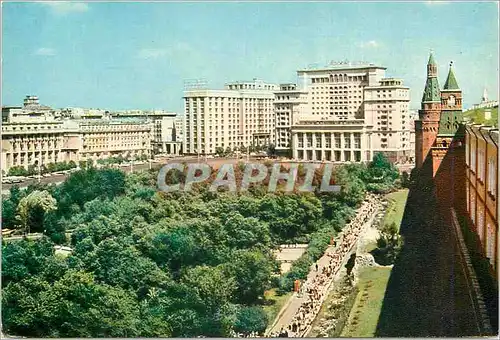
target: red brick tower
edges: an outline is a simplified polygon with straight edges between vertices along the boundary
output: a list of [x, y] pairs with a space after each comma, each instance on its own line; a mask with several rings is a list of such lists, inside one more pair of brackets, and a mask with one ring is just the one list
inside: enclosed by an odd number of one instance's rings
[[416, 167], [422, 175], [426, 173], [431, 176], [433, 166], [430, 151], [435, 142], [438, 133], [441, 109], [441, 98], [439, 85], [437, 77], [437, 65], [431, 51], [427, 66], [427, 79], [421, 104], [421, 110], [419, 110], [419, 120], [415, 121], [416, 139], [415, 145], [416, 147]]
[[458, 213], [463, 213], [466, 205], [465, 198], [465, 158], [464, 127], [462, 123], [462, 92], [459, 86], [453, 71], [452, 64], [450, 62], [450, 69], [445, 84], [441, 93], [441, 112], [438, 132], [435, 143], [431, 149], [434, 181], [438, 202], [445, 213], [453, 206]]

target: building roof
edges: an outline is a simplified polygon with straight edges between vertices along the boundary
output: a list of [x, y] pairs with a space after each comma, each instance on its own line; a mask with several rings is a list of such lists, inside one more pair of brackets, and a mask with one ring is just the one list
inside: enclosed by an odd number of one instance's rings
[[428, 65], [437, 65], [437, 64], [434, 58], [433, 53], [432, 51], [431, 51], [429, 56]]
[[452, 63], [450, 63], [450, 66], [448, 75], [443, 89], [446, 90], [458, 90], [460, 89], [458, 85], [458, 83], [454, 74], [452, 66]]
[[438, 79], [434, 77], [430, 77], [432, 78], [428, 78], [426, 83], [422, 100], [422, 102], [441, 102], [441, 98], [439, 86]]

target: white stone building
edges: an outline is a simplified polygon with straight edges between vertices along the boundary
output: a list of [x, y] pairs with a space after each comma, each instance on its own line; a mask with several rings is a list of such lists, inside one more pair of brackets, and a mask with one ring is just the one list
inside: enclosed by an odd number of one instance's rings
[[[385, 68], [371, 64], [354, 65], [344, 63], [319, 69], [298, 70], [298, 86], [297, 91], [301, 100], [291, 118], [291, 146], [293, 158], [301, 160], [324, 160], [338, 162], [354, 161], [355, 162], [371, 160], [375, 152], [383, 152], [394, 161], [404, 162], [409, 160], [410, 150], [409, 88], [404, 86], [402, 79], [385, 78]], [[306, 97], [307, 103], [302, 102]]]
[[291, 156], [291, 128], [293, 123], [293, 119], [301, 116], [307, 112], [308, 97], [308, 92], [306, 91], [297, 89], [296, 84], [281, 84], [279, 91], [275, 92], [274, 108], [275, 112], [275, 140], [274, 142], [277, 155]]
[[18, 166], [29, 167], [30, 165], [93, 159], [98, 160], [120, 155], [132, 159], [143, 156], [149, 157], [155, 153], [180, 154], [180, 143], [176, 141], [175, 130], [176, 113], [158, 110], [154, 111], [135, 110], [111, 112], [106, 110], [96, 109], [70, 108], [58, 110], [39, 104], [37, 96], [27, 96], [22, 107], [2, 107], [2, 141], [1, 170], [8, 171], [11, 167]]
[[266, 83], [260, 80], [254, 79], [254, 81], [227, 83], [224, 90], [196, 89], [189, 89], [184, 92], [184, 125], [183, 154], [215, 154], [217, 148], [230, 149], [244, 149], [251, 145], [268, 145], [273, 142], [275, 131], [275, 118], [273, 104], [275, 91], [279, 89], [278, 85]]

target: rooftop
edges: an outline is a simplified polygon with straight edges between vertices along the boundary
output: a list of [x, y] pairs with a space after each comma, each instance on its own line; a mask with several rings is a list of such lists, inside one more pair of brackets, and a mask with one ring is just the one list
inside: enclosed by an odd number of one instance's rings
[[365, 62], [364, 61], [358, 62], [341, 61], [339, 62], [332, 62], [328, 65], [320, 66], [316, 64], [309, 65], [309, 66], [303, 69], [298, 70], [297, 72], [325, 71], [347, 70], [354, 69], [352, 70], [359, 69], [383, 69], [383, 70], [387, 69], [386, 67], [378, 66], [373, 63]]

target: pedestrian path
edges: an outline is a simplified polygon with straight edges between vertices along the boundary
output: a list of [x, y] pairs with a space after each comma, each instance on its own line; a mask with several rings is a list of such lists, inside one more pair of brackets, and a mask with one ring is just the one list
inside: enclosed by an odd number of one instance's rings
[[306, 335], [321, 307], [322, 302], [326, 297], [331, 283], [338, 274], [340, 270], [349, 257], [361, 233], [372, 223], [376, 216], [377, 211], [381, 207], [379, 198], [374, 195], [369, 194], [366, 200], [358, 210], [356, 216], [343, 230], [337, 237], [337, 245], [328, 247], [323, 256], [312, 266], [302, 289], [303, 293], [294, 293], [287, 304], [277, 317], [274, 324], [266, 334], [268, 337], [276, 336], [286, 329], [288, 336], [300, 337]]

